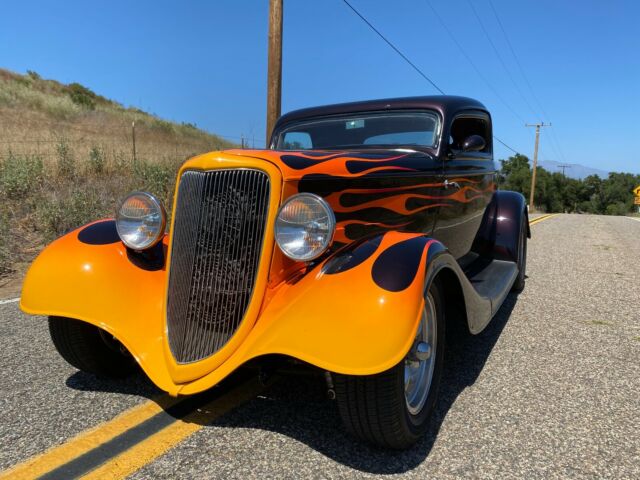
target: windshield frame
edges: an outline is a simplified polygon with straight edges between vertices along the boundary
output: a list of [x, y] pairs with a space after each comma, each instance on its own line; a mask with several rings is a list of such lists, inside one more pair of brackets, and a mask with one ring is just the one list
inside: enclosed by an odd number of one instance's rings
[[269, 148], [273, 150], [279, 150], [278, 146], [282, 140], [284, 134], [297, 126], [324, 120], [340, 120], [359, 119], [363, 117], [392, 115], [415, 114], [424, 114], [433, 118], [436, 124], [433, 134], [433, 143], [430, 145], [408, 144], [355, 144], [338, 146], [322, 147], [315, 147], [304, 149], [287, 149], [281, 151], [301, 151], [316, 150], [320, 151], [331, 150], [369, 150], [374, 149], [397, 150], [422, 150], [437, 151], [440, 145], [443, 128], [443, 120], [441, 115], [437, 110], [424, 108], [425, 109], [396, 109], [364, 111], [356, 111], [352, 112], [308, 117], [291, 121], [278, 126], [278, 130], [273, 132]]

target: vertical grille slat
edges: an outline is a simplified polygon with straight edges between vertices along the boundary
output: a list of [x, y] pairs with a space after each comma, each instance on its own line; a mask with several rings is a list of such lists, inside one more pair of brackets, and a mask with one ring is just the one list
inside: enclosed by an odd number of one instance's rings
[[178, 363], [189, 363], [207, 358], [222, 348], [236, 332], [242, 322], [251, 301], [261, 254], [269, 205], [270, 188], [268, 175], [261, 171], [249, 169], [232, 169], [207, 171], [187, 171], [181, 176], [176, 204], [169, 274], [167, 306], [167, 327], [169, 343], [173, 355]]

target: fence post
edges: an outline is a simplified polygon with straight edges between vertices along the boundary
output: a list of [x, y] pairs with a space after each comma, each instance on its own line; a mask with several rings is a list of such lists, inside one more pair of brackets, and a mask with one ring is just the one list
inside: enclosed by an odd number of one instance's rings
[[133, 162], [135, 165], [136, 161], [136, 145], [135, 126], [135, 121], [132, 121], [132, 138], [133, 158]]

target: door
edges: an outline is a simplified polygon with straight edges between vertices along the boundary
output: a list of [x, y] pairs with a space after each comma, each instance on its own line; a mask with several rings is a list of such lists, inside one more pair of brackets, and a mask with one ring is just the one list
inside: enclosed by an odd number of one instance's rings
[[[484, 112], [466, 112], [456, 116], [450, 126], [448, 136], [450, 153], [444, 163], [441, 194], [443, 198], [433, 236], [444, 244], [457, 259], [469, 252], [482, 221], [484, 211], [490, 201], [495, 190], [495, 165], [493, 161], [491, 124], [489, 115]], [[464, 151], [463, 144], [471, 135], [480, 135], [485, 141], [484, 148], [474, 151]]]

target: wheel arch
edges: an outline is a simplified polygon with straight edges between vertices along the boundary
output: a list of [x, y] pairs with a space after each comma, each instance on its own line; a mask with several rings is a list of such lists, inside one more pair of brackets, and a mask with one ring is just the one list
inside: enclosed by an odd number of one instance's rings
[[441, 288], [441, 293], [444, 306], [445, 316], [445, 323], [447, 327], [456, 331], [464, 331], [468, 333], [470, 331], [469, 327], [467, 311], [467, 304], [460, 279], [453, 269], [446, 267], [442, 267], [435, 274], [432, 281], [437, 282]]
[[491, 201], [487, 207], [472, 246], [472, 251], [482, 256], [499, 260], [504, 260], [516, 262], [522, 222], [527, 221], [527, 235], [530, 239], [530, 231], [528, 225], [528, 215], [526, 201], [523, 195], [517, 192], [503, 190], [499, 190], [494, 193]]

